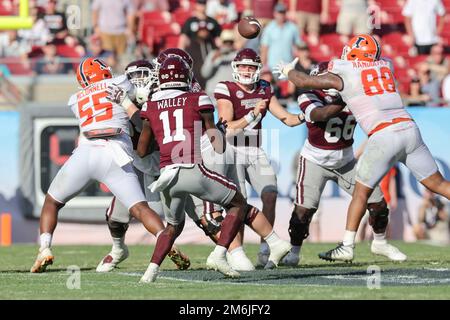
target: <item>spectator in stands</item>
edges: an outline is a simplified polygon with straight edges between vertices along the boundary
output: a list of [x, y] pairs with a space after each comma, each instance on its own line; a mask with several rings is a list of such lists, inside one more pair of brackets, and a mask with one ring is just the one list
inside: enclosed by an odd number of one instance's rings
[[38, 14], [38, 8], [31, 6], [29, 10], [31, 19], [33, 20], [33, 25], [31, 29], [22, 29], [18, 30], [18, 37], [27, 43], [30, 47], [37, 46], [44, 46], [48, 42], [52, 40], [52, 36], [44, 20]]
[[449, 66], [449, 62], [444, 54], [444, 50], [443, 45], [437, 44], [432, 46], [430, 55], [427, 58], [425, 63], [431, 72], [431, 77], [441, 82], [447, 74]]
[[296, 21], [301, 35], [306, 31], [308, 35], [308, 41], [313, 45], [317, 45], [319, 41], [320, 23], [326, 23], [328, 20], [329, 0], [304, 1], [300, 0], [289, 0], [290, 6], [288, 15], [291, 20]]
[[442, 92], [443, 98], [445, 101], [447, 107], [450, 107], [450, 66], [449, 64], [448, 73], [442, 82]]
[[205, 87], [206, 81], [201, 75], [201, 67], [209, 52], [210, 52], [216, 48], [216, 42], [222, 31], [221, 27], [216, 20], [206, 15], [206, 0], [197, 0], [194, 9], [193, 16], [186, 21], [182, 28], [178, 47], [186, 50], [191, 55], [194, 60], [194, 73], [198, 81], [202, 87]]
[[273, 14], [274, 8], [276, 4], [283, 1], [277, 0], [244, 0], [244, 10], [242, 16], [252, 16], [256, 17], [263, 26], [265, 26], [274, 18]]
[[268, 24], [263, 31], [261, 41], [261, 57], [263, 64], [268, 66], [271, 70], [280, 61], [291, 61], [293, 58], [294, 45], [300, 46], [304, 43], [301, 40], [297, 26], [293, 23], [287, 20], [287, 8], [283, 3], [279, 3], [275, 6], [274, 13], [275, 19]]
[[[406, 30], [410, 38], [410, 42], [415, 44], [418, 54], [430, 54], [431, 47], [439, 42], [439, 36], [443, 30], [444, 24], [445, 8], [440, 0], [429, 0], [425, 1], [421, 0], [408, 0], [403, 9], [402, 13], [405, 18], [405, 24]], [[440, 16], [438, 27], [437, 24], [437, 16]]]
[[10, 30], [8, 31], [0, 32], [0, 57], [18, 57], [26, 55], [31, 49], [30, 44], [23, 40], [18, 37], [18, 32], [15, 30]]
[[43, 46], [42, 49], [45, 55], [39, 59], [36, 64], [35, 69], [36, 73], [40, 75], [45, 74], [65, 74], [69, 72], [72, 68], [70, 63], [64, 63], [61, 58], [62, 57], [57, 56], [57, 50], [56, 46], [54, 42], [50, 42]]
[[134, 0], [133, 2], [137, 12], [146, 11], [150, 11], [169, 12], [170, 7], [168, 0]]
[[443, 202], [433, 193], [425, 189], [421, 206], [419, 208], [419, 212], [418, 223], [414, 225], [414, 232], [417, 238], [421, 240], [424, 239], [442, 244], [446, 244], [450, 243], [449, 218], [448, 210], [446, 208]]
[[102, 59], [111, 54], [112, 54], [112, 51], [105, 50], [102, 45], [101, 40], [102, 39], [98, 36], [94, 35], [90, 37], [88, 45], [88, 49], [86, 53], [86, 57], [93, 57], [102, 58]]
[[414, 76], [411, 80], [410, 84], [409, 85], [409, 93], [404, 95], [405, 105], [408, 106], [425, 106], [431, 99], [429, 95], [424, 93], [421, 88], [421, 82], [419, 78], [420, 77]]
[[216, 86], [219, 81], [233, 81], [232, 72], [233, 72], [231, 64], [236, 55], [236, 51], [234, 47], [235, 39], [235, 35], [233, 30], [226, 29], [221, 32], [220, 39], [220, 46], [208, 54], [202, 67], [201, 68], [201, 76], [207, 80], [206, 85], [206, 93], [212, 97]]
[[103, 49], [114, 52], [119, 58], [126, 52], [128, 44], [135, 41], [135, 8], [131, 0], [116, 0], [112, 1], [108, 0], [94, 0], [92, 6], [92, 18], [95, 34], [101, 37]]
[[221, 25], [231, 24], [237, 20], [238, 16], [235, 4], [232, 0], [210, 0], [207, 2], [206, 13], [207, 15], [213, 18]]
[[337, 20], [337, 25], [336, 29], [337, 33], [341, 35], [341, 41], [347, 42], [349, 38], [352, 34], [358, 34], [367, 33], [371, 32], [370, 21], [368, 11], [368, 0], [341, 0], [341, 5], [339, 13]]
[[431, 78], [431, 71], [427, 64], [420, 64], [418, 70], [418, 74], [420, 82], [420, 88], [422, 93], [427, 94], [430, 98], [426, 106], [438, 106], [440, 102], [440, 84], [439, 80]]
[[42, 17], [53, 38], [64, 39], [68, 35], [68, 31], [66, 23], [66, 17], [64, 13], [56, 10], [57, 0], [49, 0], [46, 5], [45, 10]]
[[[295, 51], [295, 55], [299, 58], [297, 65], [296, 63], [295, 69], [309, 74], [312, 68], [319, 62], [312, 58], [310, 54], [310, 50], [307, 44], [296, 45]], [[294, 94], [295, 101], [297, 97], [308, 90], [296, 87], [290, 81], [289, 84], [291, 88], [292, 86], [292, 91]]]

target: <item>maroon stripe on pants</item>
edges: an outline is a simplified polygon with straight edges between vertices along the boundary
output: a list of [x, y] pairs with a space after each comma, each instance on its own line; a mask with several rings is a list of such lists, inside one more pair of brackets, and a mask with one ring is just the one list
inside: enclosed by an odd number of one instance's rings
[[306, 169], [306, 165], [305, 158], [302, 157], [302, 168], [303, 170], [300, 183], [301, 189], [301, 204], [305, 203], [304, 202], [304, 189], [303, 185], [305, 174]]
[[203, 175], [221, 184], [229, 189], [236, 191], [237, 189], [236, 185], [226, 178], [221, 176], [218, 174], [209, 170], [204, 166], [202, 164], [198, 164], [199, 168]]
[[298, 172], [297, 176], [296, 191], [296, 203], [299, 203], [299, 198], [300, 184], [300, 180], [302, 172], [302, 156], [299, 156], [298, 163]]
[[113, 212], [115, 204], [116, 197], [114, 196], [112, 199], [112, 201], [107, 211], [108, 218], [110, 218]]

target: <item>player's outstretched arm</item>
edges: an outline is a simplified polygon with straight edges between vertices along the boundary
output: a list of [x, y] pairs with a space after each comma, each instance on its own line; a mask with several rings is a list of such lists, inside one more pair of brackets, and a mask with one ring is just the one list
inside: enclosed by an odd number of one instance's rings
[[269, 111], [277, 118], [286, 125], [290, 127], [293, 127], [299, 125], [304, 122], [305, 118], [305, 117], [302, 111], [298, 114], [293, 114], [289, 112], [279, 103], [278, 99], [274, 96], [273, 96], [270, 101], [269, 106]]
[[150, 153], [149, 152], [150, 148], [149, 148], [152, 138], [153, 135], [149, 122], [145, 120], [145, 121], [142, 122], [142, 130], [139, 139], [136, 151], [139, 156], [141, 158], [145, 156]]
[[323, 75], [317, 76], [311, 76], [303, 72], [294, 69], [295, 65], [298, 61], [298, 57], [289, 63], [280, 62], [273, 70], [273, 74], [280, 74], [279, 79], [287, 79], [295, 85], [300, 88], [307, 89], [335, 89], [339, 90], [339, 91], [343, 89], [343, 82], [341, 78], [337, 75], [331, 73], [327, 73]]
[[119, 105], [126, 111], [130, 119], [132, 119], [133, 115], [139, 110], [134, 104], [125, 90], [119, 86], [115, 84], [109, 85], [106, 91], [107, 93], [106, 99], [110, 101]]
[[310, 114], [310, 119], [315, 122], [324, 122], [336, 116], [342, 111], [345, 106], [344, 104], [330, 104], [325, 106], [316, 108], [313, 109]]
[[224, 153], [226, 145], [225, 136], [225, 125], [226, 121], [224, 122], [220, 119], [217, 127], [214, 121], [214, 116], [213, 112], [208, 110], [209, 111], [201, 111], [200, 114], [202, 118], [208, 137], [215, 151], [220, 154]]

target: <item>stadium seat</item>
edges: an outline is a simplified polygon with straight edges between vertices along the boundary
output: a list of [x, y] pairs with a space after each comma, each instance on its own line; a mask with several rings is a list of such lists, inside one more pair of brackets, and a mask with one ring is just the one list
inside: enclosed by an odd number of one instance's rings
[[178, 8], [172, 13], [172, 17], [175, 22], [176, 22], [181, 26], [183, 26], [186, 20], [192, 16], [192, 12], [188, 10], [186, 10], [182, 8]]
[[2, 64], [5, 64], [13, 75], [28, 75], [32, 74], [32, 70], [26, 67], [23, 63], [20, 57], [10, 57], [8, 58], [3, 58], [2, 60]]

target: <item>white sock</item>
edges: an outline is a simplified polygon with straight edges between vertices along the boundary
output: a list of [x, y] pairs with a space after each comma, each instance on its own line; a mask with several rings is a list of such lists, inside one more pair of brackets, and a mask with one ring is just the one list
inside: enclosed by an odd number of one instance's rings
[[346, 230], [344, 234], [343, 243], [344, 246], [353, 246], [355, 242], [356, 232], [354, 231], [350, 231]]
[[260, 252], [264, 254], [268, 254], [270, 253], [270, 249], [268, 243], [265, 241], [260, 243]]
[[385, 244], [387, 243], [386, 236], [386, 232], [380, 233], [376, 234], [378, 233], [373, 232], [374, 239], [373, 242], [379, 244]]
[[124, 246], [124, 237], [118, 238], [114, 238], [113, 236], [112, 241], [113, 239], [113, 245], [112, 249], [114, 250], [114, 249], [118, 250], [116, 249], [122, 249]]
[[270, 247], [274, 245], [276, 243], [281, 240], [276, 233], [272, 230], [272, 232], [266, 237], [264, 239], [268, 245]]
[[52, 235], [49, 233], [42, 233], [40, 236], [40, 249], [49, 248], [50, 248], [52, 239]]
[[292, 246], [291, 253], [296, 255], [300, 255], [301, 247], [302, 246]]
[[239, 253], [244, 252], [243, 248], [244, 247], [240, 246], [236, 248], [231, 251], [228, 252], [232, 255], [239, 255]]
[[215, 255], [220, 256], [225, 256], [227, 251], [227, 248], [219, 245], [216, 245], [216, 246], [213, 251]]
[[151, 262], [148, 267], [147, 269], [148, 271], [152, 270], [150, 271], [156, 271], [156, 273], [159, 269], [159, 266], [155, 263]]

